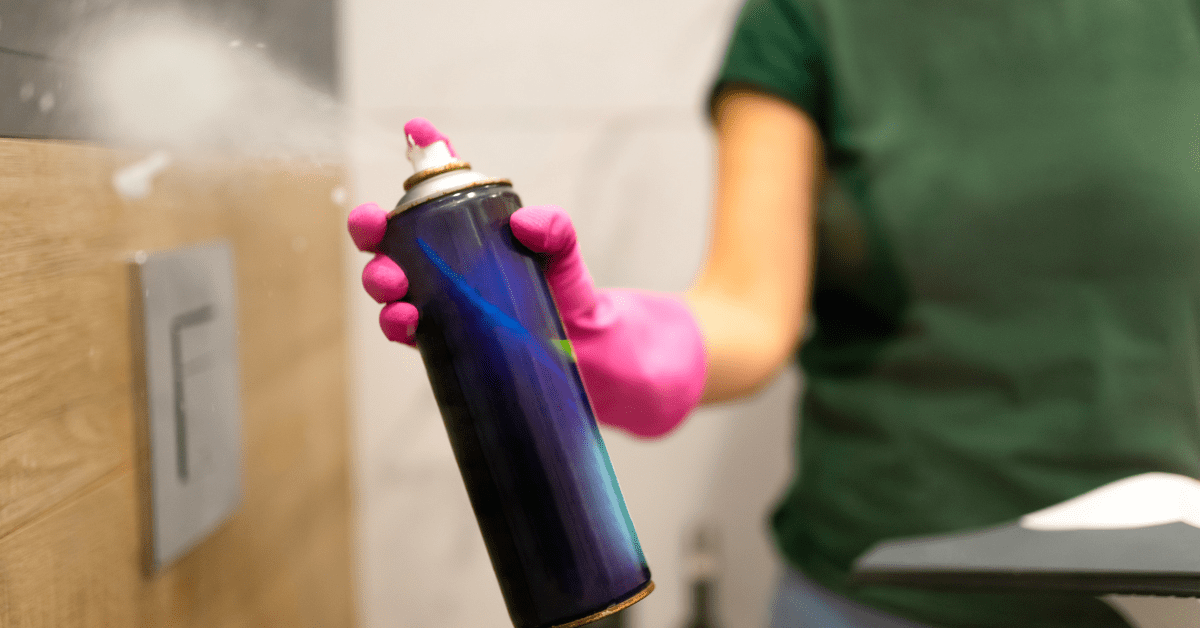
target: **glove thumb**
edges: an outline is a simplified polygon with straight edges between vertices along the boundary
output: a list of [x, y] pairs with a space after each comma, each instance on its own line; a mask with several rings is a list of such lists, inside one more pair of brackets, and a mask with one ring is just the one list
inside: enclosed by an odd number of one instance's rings
[[518, 210], [510, 217], [510, 225], [515, 237], [531, 250], [548, 256], [545, 271], [547, 281], [564, 322], [572, 321], [591, 312], [596, 306], [596, 296], [593, 282], [581, 256], [574, 227], [566, 212], [555, 206], [530, 206]]

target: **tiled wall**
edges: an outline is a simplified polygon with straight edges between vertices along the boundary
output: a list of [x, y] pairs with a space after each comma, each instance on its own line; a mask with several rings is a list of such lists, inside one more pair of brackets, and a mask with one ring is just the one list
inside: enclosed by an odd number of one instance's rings
[[[345, 94], [359, 119], [353, 174], [356, 200], [394, 204], [410, 171], [400, 151], [400, 128], [409, 117], [425, 116], [452, 138], [459, 152], [481, 172], [511, 178], [526, 204], [554, 203], [568, 209], [579, 227], [584, 255], [598, 284], [662, 290], [685, 289], [698, 268], [705, 245], [712, 174], [712, 139], [704, 113], [704, 96], [738, 6], [737, 0], [581, 3], [529, 0], [500, 3], [442, 1], [344, 0], [342, 14]], [[417, 353], [385, 342], [375, 324], [378, 308], [357, 287], [357, 272], [367, 256], [353, 254], [352, 355], [357, 424], [360, 591], [365, 627], [507, 627], [508, 621]], [[633, 614], [638, 628], [669, 628], [682, 622], [688, 596], [682, 558], [686, 534], [699, 520], [710, 519], [722, 528], [725, 560], [719, 602], [727, 627], [761, 627], [777, 566], [765, 532], [764, 516], [790, 470], [796, 376], [790, 374], [751, 403], [699, 412], [670, 439], [644, 443], [611, 431], [604, 434], [658, 588]]]

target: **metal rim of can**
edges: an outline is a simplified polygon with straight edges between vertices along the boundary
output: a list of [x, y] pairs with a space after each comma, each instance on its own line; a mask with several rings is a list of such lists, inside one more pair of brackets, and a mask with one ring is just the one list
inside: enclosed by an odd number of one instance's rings
[[431, 168], [417, 172], [406, 179], [403, 184], [403, 188], [406, 192], [419, 183], [425, 180], [443, 173], [464, 169], [468, 170], [471, 169], [469, 162], [460, 161], [456, 161], [437, 167]]
[[582, 618], [562, 624], [556, 624], [551, 628], [577, 628], [586, 624], [593, 622], [621, 611], [646, 597], [654, 590], [655, 586], [654, 582], [650, 579], [644, 587], [638, 590], [629, 597], [622, 601], [609, 606], [605, 609]]
[[513, 185], [509, 179], [499, 178], [484, 178], [461, 185], [444, 189], [429, 195], [413, 199], [407, 203], [399, 204], [395, 209], [388, 213], [389, 219], [407, 210], [424, 203], [451, 194], [472, 188], [490, 185]]

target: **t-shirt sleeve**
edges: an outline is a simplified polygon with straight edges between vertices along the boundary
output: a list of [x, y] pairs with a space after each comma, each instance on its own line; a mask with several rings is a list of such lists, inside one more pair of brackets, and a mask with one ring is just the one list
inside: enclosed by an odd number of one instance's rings
[[740, 12], [722, 64], [709, 95], [709, 110], [711, 114], [717, 96], [723, 88], [733, 85], [743, 85], [775, 95], [794, 103], [823, 125], [827, 86], [827, 76], [823, 60], [824, 56], [810, 24], [806, 19], [797, 0], [747, 0]]

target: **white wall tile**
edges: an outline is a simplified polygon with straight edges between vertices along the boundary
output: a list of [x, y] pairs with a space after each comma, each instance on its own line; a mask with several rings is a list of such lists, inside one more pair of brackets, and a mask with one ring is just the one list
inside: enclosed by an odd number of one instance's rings
[[727, 36], [728, 23], [737, 4], [728, 0], [707, 0], [692, 3], [619, 0], [603, 3], [582, 3], [551, 0], [521, 0], [499, 3], [442, 0], [438, 2], [386, 2], [378, 0], [347, 0], [343, 13], [344, 50], [351, 72], [345, 73], [347, 92], [356, 106], [371, 109], [405, 106], [445, 106], [490, 109], [629, 107], [661, 105], [692, 106], [709, 78]]

